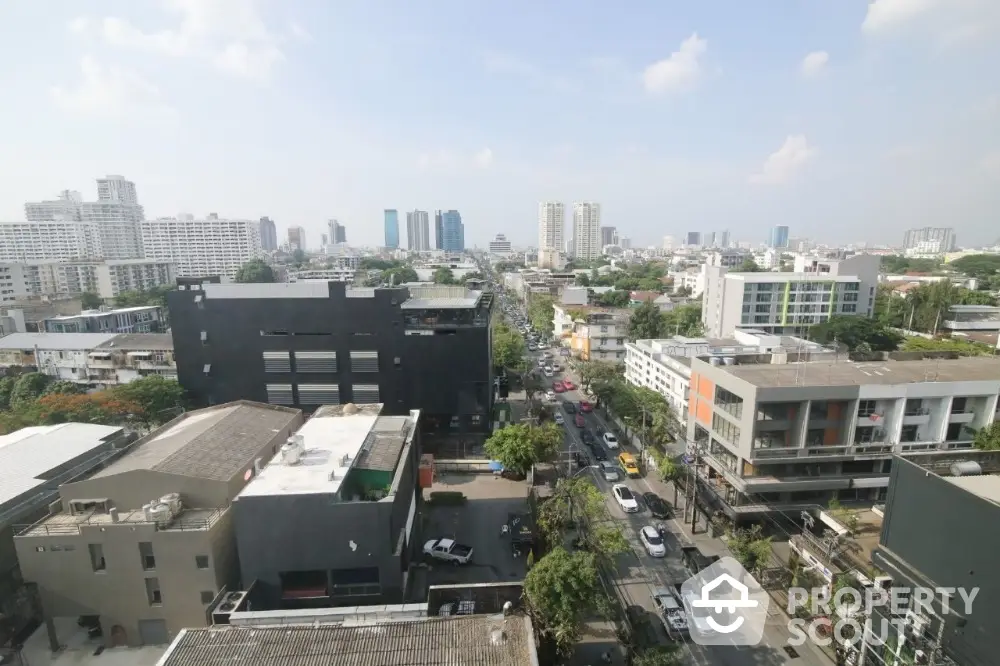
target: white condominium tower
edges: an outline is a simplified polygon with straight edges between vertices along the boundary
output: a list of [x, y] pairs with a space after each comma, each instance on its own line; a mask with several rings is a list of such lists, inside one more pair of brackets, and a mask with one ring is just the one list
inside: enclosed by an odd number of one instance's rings
[[97, 180], [98, 190], [98, 201], [105, 202], [111, 202], [131, 204], [138, 204], [136, 189], [134, 182], [130, 181], [119, 175], [109, 175], [105, 177]]
[[574, 203], [573, 222], [573, 237], [574, 241], [573, 254], [575, 258], [587, 260], [596, 259], [602, 255], [600, 227], [600, 204], [591, 202]]
[[259, 220], [233, 219], [221, 219], [213, 214], [204, 219], [197, 220], [189, 216], [142, 221], [142, 235], [146, 258], [174, 264], [179, 277], [201, 277], [218, 275], [233, 278], [238, 270], [244, 263], [264, 256], [262, 245]]
[[104, 257], [100, 226], [92, 222], [83, 222], [76, 220], [62, 220], [60, 221], [0, 221], [0, 262], [13, 262], [28, 263], [36, 261], [57, 260], [98, 259]]
[[429, 220], [429, 216], [427, 211], [415, 210], [406, 214], [406, 218], [408, 249], [412, 251], [421, 252], [425, 252], [431, 250], [431, 242]]
[[564, 248], [564, 231], [565, 205], [560, 202], [540, 202], [539, 207], [539, 243], [538, 247], [540, 251], [553, 251], [562, 252]]

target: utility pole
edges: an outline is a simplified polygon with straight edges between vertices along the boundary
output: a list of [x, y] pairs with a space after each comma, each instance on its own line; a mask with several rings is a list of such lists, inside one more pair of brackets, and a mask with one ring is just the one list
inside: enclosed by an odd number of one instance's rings
[[695, 456], [693, 464], [688, 465], [688, 478], [687, 499], [685, 509], [685, 523], [688, 519], [688, 510], [690, 507], [691, 513], [690, 523], [692, 528], [692, 534], [696, 530], [698, 511], [696, 503], [697, 501], [697, 493], [698, 475], [697, 470], [701, 463], [702, 444], [695, 442], [694, 447], [694, 452]]

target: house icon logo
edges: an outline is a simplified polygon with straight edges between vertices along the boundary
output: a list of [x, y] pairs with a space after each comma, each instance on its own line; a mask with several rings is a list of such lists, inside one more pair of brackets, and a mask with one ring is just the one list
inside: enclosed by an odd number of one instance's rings
[[700, 645], [756, 645], [762, 640], [770, 598], [753, 577], [733, 558], [726, 556], [694, 575], [682, 584], [681, 593], [692, 640]]

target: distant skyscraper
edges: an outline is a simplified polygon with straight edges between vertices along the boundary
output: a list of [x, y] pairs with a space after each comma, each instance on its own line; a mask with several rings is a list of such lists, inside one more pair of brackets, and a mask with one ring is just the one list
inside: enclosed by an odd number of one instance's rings
[[715, 231], [705, 233], [704, 243], [706, 247], [716, 247], [716, 243], [717, 237]]
[[574, 203], [573, 228], [574, 249], [573, 254], [575, 258], [586, 260], [596, 259], [602, 255], [600, 231], [600, 204], [591, 202]]
[[277, 250], [278, 246], [277, 240], [276, 225], [270, 218], [266, 217], [261, 217], [259, 221], [262, 249], [267, 252], [273, 252]]
[[109, 175], [104, 178], [97, 180], [98, 188], [98, 201], [105, 202], [111, 202], [131, 204], [138, 204], [136, 188], [134, 182], [130, 181], [119, 175]]
[[444, 233], [442, 211], [437, 209], [435, 212], [435, 229], [434, 248], [439, 250], [443, 249], [444, 241]]
[[617, 243], [623, 250], [627, 249], [631, 249], [632, 243], [631, 238], [627, 237], [617, 237], [618, 243]]
[[305, 251], [306, 249], [305, 230], [300, 226], [293, 226], [288, 229], [287, 235], [288, 245], [290, 251], [300, 250]]
[[700, 232], [688, 232], [686, 236], [686, 245], [691, 246], [697, 247], [702, 245], [702, 236]]
[[329, 244], [329, 238], [328, 234], [321, 234], [321, 244], [324, 248], [325, 247]]
[[730, 232], [727, 230], [721, 232], [718, 238], [718, 246], [722, 249], [728, 249], [730, 246]]
[[440, 244], [440, 249], [444, 251], [453, 252], [464, 252], [464, 227], [459, 212], [455, 210], [449, 210], [436, 214], [440, 217], [441, 223], [441, 232], [443, 237]]
[[399, 228], [398, 211], [395, 209], [385, 209], [384, 214], [384, 221], [385, 247], [396, 250], [399, 246]]
[[408, 249], [412, 251], [422, 252], [431, 250], [430, 243], [431, 245], [428, 213], [425, 211], [416, 210], [407, 213], [407, 231]]
[[956, 237], [953, 228], [943, 228], [926, 227], [907, 230], [904, 236], [903, 249], [912, 249], [917, 247], [922, 243], [929, 241], [939, 241], [939, 252], [949, 252], [955, 250], [957, 246]]
[[663, 237], [662, 246], [664, 250], [672, 250], [674, 247], [676, 242], [674, 237], [669, 235]]
[[337, 220], [331, 220], [328, 222], [329, 230], [329, 242], [335, 244], [342, 243], [346, 243], [346, 227], [338, 222]]
[[786, 226], [778, 225], [772, 228], [768, 245], [773, 248], [780, 249], [788, 248], [789, 228]]
[[541, 202], [539, 206], [539, 240], [538, 244], [539, 250], [546, 250], [560, 252], [564, 252], [564, 228], [565, 206], [560, 202]]
[[618, 237], [616, 227], [610, 226], [600, 226], [601, 242], [601, 246], [614, 245], [618, 244]]
[[505, 234], [497, 234], [494, 240], [490, 241], [489, 246], [489, 250], [490, 254], [504, 256], [510, 255], [512, 252], [512, 245], [510, 241], [506, 239]]

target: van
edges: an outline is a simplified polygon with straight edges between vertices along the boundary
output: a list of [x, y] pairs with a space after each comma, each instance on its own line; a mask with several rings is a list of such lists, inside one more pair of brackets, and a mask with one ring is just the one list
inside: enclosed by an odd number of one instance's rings
[[632, 454], [627, 452], [623, 452], [618, 457], [619, 464], [626, 475], [632, 478], [638, 478], [640, 475], [640, 471], [636, 460]]

